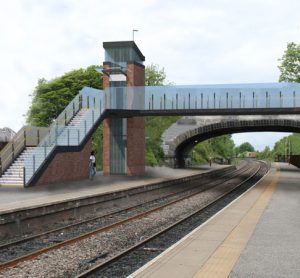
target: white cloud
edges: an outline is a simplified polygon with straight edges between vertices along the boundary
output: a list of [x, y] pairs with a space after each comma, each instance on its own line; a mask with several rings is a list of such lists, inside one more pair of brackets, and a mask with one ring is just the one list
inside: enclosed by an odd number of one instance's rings
[[183, 2], [166, 0], [128, 1], [122, 0], [108, 1], [88, 0], [84, 1], [74, 0], [47, 0], [43, 1], [33, 0], [1, 0], [0, 5], [0, 62], [0, 127], [8, 126], [18, 130], [24, 122], [22, 115], [26, 113], [30, 100], [28, 96], [33, 90], [39, 77], [52, 78], [74, 68], [85, 67], [91, 64], [101, 64], [104, 58], [102, 41], [130, 40], [133, 27], [140, 30], [135, 36], [136, 42], [146, 57], [148, 64], [153, 62], [165, 67], [168, 79], [177, 84], [232, 83], [255, 82], [277, 82], [279, 74], [277, 59], [282, 55], [288, 41], [298, 42], [300, 31], [298, 17], [300, 2], [295, 0], [274, 0], [260, 1], [256, 0], [234, 1], [221, 0], [213, 1], [206, 0], [202, 1], [187, 0]]

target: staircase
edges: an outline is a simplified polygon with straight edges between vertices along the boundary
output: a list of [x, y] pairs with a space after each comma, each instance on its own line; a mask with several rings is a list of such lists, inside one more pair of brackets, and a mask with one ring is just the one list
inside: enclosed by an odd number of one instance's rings
[[[52, 152], [59, 146], [63, 146], [66, 148], [74, 146], [80, 146], [86, 137], [100, 118], [103, 111], [103, 93], [101, 90], [85, 87], [79, 93], [68, 105], [61, 113], [49, 128], [46, 135], [41, 140], [38, 140], [38, 145], [33, 147], [26, 145], [26, 137], [24, 140], [23, 132], [20, 133], [23, 148], [26, 147], [15, 160], [6, 165], [6, 169], [2, 174], [2, 176], [0, 171], [0, 186], [27, 186], [31, 184], [33, 178], [41, 169], [44, 164], [49, 158]], [[14, 157], [14, 151], [9, 148], [9, 152], [4, 154], [2, 151], [2, 160], [8, 161], [7, 158]]]
[[81, 108], [78, 112], [70, 121], [66, 126], [61, 132], [57, 138], [57, 145], [64, 146], [72, 146], [77, 145], [80, 143], [78, 139], [78, 130], [80, 130], [80, 126], [82, 126], [83, 121], [87, 118], [89, 110], [90, 109], [85, 108]]
[[78, 111], [78, 112], [71, 120], [68, 125], [69, 126], [73, 126], [78, 127], [80, 125], [81, 121], [84, 117], [86, 114], [88, 110], [89, 109], [83, 108], [82, 109]]
[[[30, 157], [34, 152], [35, 156], [35, 159], [38, 161], [43, 158], [44, 154], [44, 148], [39, 146], [35, 147], [26, 147], [14, 161], [11, 165], [3, 174], [0, 178], [0, 186], [24, 186], [24, 175], [23, 171], [24, 163], [25, 159]], [[79, 110], [77, 114], [72, 118], [67, 126], [72, 128], [73, 127], [77, 128], [80, 124], [87, 113], [88, 109], [84, 108]], [[57, 139], [60, 145], [67, 145], [68, 143], [66, 132], [63, 131]], [[73, 137], [69, 139], [69, 143], [73, 143], [78, 140], [71, 140], [74, 139]]]
[[3, 174], [0, 178], [0, 185], [19, 186], [23, 186], [24, 184], [24, 179], [23, 172], [24, 162], [25, 158], [29, 156], [32, 151], [36, 147], [27, 147], [15, 160], [12, 164]]

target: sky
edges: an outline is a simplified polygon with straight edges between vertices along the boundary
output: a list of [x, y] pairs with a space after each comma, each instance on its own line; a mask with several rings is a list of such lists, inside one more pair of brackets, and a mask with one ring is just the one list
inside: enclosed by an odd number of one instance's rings
[[[51, 79], [73, 69], [83, 68], [93, 64], [102, 64], [104, 59], [103, 42], [108, 41], [132, 40], [132, 29], [139, 29], [135, 34], [135, 42], [146, 57], [146, 65], [157, 64], [165, 69], [167, 79], [177, 85], [204, 84], [277, 82], [279, 77], [278, 60], [283, 54], [288, 42], [299, 42], [300, 34], [300, 23], [299, 18], [300, 0], [242, 0], [204, 0], [200, 1], [138, 0], [125, 1], [121, 0], [108, 1], [90, 0], [0, 0], [0, 128], [9, 127], [17, 131], [25, 124], [25, 115], [30, 105], [31, 95], [39, 78]], [[245, 141], [249, 142], [257, 149], [261, 150], [268, 144], [271, 148], [276, 141], [286, 134], [279, 133], [253, 133], [233, 135], [234, 140], [237, 145]]]

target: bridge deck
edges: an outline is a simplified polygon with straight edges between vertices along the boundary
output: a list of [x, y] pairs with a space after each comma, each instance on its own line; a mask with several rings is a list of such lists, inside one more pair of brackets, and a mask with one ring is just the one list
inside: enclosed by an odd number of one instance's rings
[[199, 227], [187, 236], [180, 242], [167, 250], [160, 256], [150, 262], [130, 277], [153, 277], [157, 278], [162, 277], [263, 277], [300, 277], [300, 269], [297, 263], [300, 259], [299, 247], [300, 248], [298, 217], [300, 190], [299, 180], [300, 176], [300, 171], [292, 166], [281, 164], [280, 172], [273, 168], [267, 177], [251, 190], [208, 222]]

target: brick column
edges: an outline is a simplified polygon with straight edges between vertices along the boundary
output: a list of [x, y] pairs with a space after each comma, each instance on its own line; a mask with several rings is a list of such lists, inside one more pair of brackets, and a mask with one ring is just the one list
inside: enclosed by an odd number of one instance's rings
[[[124, 119], [112, 118], [104, 121], [103, 130], [103, 157], [104, 175], [116, 174], [139, 175], [143, 175], [145, 171], [145, 136], [144, 119], [141, 117], [132, 117], [134, 118]], [[117, 42], [104, 42], [103, 46], [105, 50], [104, 74], [103, 79], [103, 85], [104, 89], [112, 87], [117, 89], [109, 93], [114, 94], [111, 99], [113, 101], [111, 108], [126, 109], [126, 90], [120, 88], [126, 86], [145, 86], [145, 68], [143, 64], [145, 58], [137, 46], [134, 41], [119, 41]], [[132, 99], [137, 102], [140, 97], [141, 102], [144, 106], [143, 95], [137, 95], [137, 99]], [[131, 100], [127, 99], [128, 103]]]
[[[133, 117], [127, 119], [127, 175], [143, 175], [145, 172], [145, 134], [144, 117]], [[145, 70], [143, 65], [135, 63], [128, 63], [127, 68], [128, 68], [127, 79], [127, 86], [145, 86]]]

